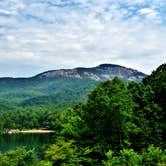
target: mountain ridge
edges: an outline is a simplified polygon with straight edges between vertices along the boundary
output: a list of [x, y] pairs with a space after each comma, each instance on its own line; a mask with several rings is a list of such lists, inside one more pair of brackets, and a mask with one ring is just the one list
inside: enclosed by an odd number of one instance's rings
[[[133, 79], [135, 81], [141, 81], [143, 77], [147, 76], [146, 74], [135, 69], [125, 67], [120, 65], [114, 64], [104, 63], [106, 64], [101, 64], [95, 67], [79, 67], [68, 69], [61, 69], [51, 70], [45, 71], [30, 77], [0, 77], [0, 80], [22, 80], [41, 78], [55, 78], [59, 76], [72, 77], [79, 78], [86, 77], [90, 76], [88, 77], [95, 80], [100, 80], [111, 79], [115, 77], [115, 76], [119, 77], [123, 79], [123, 78], [127, 79], [132, 80], [132, 75], [133, 76], [137, 78]], [[106, 75], [102, 74], [103, 71]], [[127, 78], [124, 77], [127, 76]], [[129, 75], [126, 75], [127, 74]]]
[[88, 68], [80, 67], [72, 69], [63, 69], [47, 71], [39, 74], [32, 77], [24, 78], [26, 77], [18, 78], [6, 77], [0, 78], [0, 101], [2, 101], [0, 105], [0, 110], [5, 109], [3, 105], [4, 100], [15, 105], [19, 107], [32, 107], [34, 106], [39, 107], [41, 106], [45, 108], [52, 106], [56, 109], [64, 109], [82, 101], [85, 101], [88, 93], [97, 85], [104, 80], [113, 79], [114, 77], [118, 77], [122, 79], [127, 82], [128, 81], [133, 81], [140, 82], [146, 75], [143, 73], [133, 69], [124, 67], [119, 65], [107, 64], [102, 64], [95, 67]]
[[89, 77], [90, 79], [97, 80], [101, 80], [112, 79], [117, 76], [118, 77], [125, 80], [132, 81], [141, 81], [146, 75], [144, 73], [134, 69], [114, 64], [100, 64], [99, 66], [93, 67], [85, 68], [87, 67], [79, 67], [71, 69], [62, 69], [45, 71], [45, 72], [38, 74], [30, 78], [55, 78], [61, 76], [78, 78]]

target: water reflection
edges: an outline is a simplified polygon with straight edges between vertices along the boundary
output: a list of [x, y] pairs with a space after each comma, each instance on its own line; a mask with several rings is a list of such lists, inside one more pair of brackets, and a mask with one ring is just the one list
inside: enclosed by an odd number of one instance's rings
[[28, 149], [31, 148], [37, 148], [43, 146], [45, 144], [52, 143], [53, 141], [53, 133], [41, 134], [36, 134], [32, 133], [34, 134], [9, 134], [1, 135], [0, 138], [0, 152], [2, 152], [2, 153], [9, 150], [13, 150], [17, 148], [22, 146], [26, 146]]

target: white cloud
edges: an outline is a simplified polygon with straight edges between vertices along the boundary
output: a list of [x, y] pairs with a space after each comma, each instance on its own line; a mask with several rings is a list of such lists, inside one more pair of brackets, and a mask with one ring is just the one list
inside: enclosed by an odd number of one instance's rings
[[11, 12], [7, 10], [1, 9], [0, 10], [0, 14], [7, 14], [7, 15], [11, 14]]
[[[109, 0], [81, 0], [74, 1], [72, 2], [81, 4], [74, 5], [59, 6], [62, 2], [57, 0], [53, 1], [29, 0], [10, 0], [8, 1], [0, 2], [0, 13], [10, 14], [10, 12], [16, 13], [8, 17], [0, 16], [0, 69], [4, 71], [4, 63], [9, 76], [11, 74], [10, 70], [14, 70], [14, 76], [26, 75], [24, 76], [35, 74], [44, 70], [60, 68], [69, 68], [79, 66], [94, 66], [103, 63], [114, 63], [138, 69], [147, 73], [149, 73], [156, 67], [163, 62], [166, 54], [165, 46], [166, 40], [166, 29], [165, 24], [160, 24], [162, 19], [162, 14], [154, 0], [147, 7], [143, 5], [148, 1], [140, 0], [133, 1], [129, 0], [114, 0], [110, 2]], [[19, 71], [20, 68], [26, 69], [23, 71]], [[161, 3], [157, 3], [161, 6]]]
[[143, 15], [148, 19], [152, 20], [156, 20], [160, 21], [159, 15], [158, 11], [155, 10], [150, 8], [143, 8], [139, 10], [139, 12], [142, 16]]

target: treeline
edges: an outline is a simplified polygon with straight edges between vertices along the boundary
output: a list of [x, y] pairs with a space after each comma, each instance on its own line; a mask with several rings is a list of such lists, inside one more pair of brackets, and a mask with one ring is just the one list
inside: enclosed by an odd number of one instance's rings
[[0, 81], [0, 131], [2, 132], [7, 129], [22, 129], [43, 128], [52, 129], [56, 126], [54, 124], [55, 120], [66, 108], [74, 106], [78, 102], [86, 100], [86, 95], [90, 89], [95, 86], [98, 82], [88, 79], [61, 78], [46, 80], [31, 79], [29, 83], [27, 79], [14, 80], [10, 80], [3, 81], [5, 82]]
[[[59, 122], [55, 121], [56, 127], [56, 137], [55, 144], [50, 145], [44, 149], [40, 157], [41, 161], [37, 160], [36, 162], [42, 166], [46, 165], [61, 166], [67, 165], [68, 166], [116, 166], [120, 165], [131, 166], [141, 166], [139, 165], [147, 166], [166, 165], [166, 152], [165, 148], [166, 144], [166, 100], [166, 64], [163, 64], [149, 76], [144, 79], [142, 83], [138, 83], [132, 82], [126, 83], [116, 77], [111, 81], [105, 81], [101, 83], [89, 94], [86, 102], [77, 105], [63, 112], [59, 118]], [[8, 153], [7, 153], [0, 156], [2, 162], [4, 157], [12, 161], [12, 155], [9, 155]], [[18, 161], [16, 165], [20, 165], [20, 163], [26, 159], [26, 157]], [[35, 165], [34, 159], [30, 165]], [[32, 151], [26, 151], [28, 154]], [[17, 152], [9, 152], [13, 153]]]
[[4, 111], [0, 112], [0, 129], [1, 133], [2, 133], [11, 129], [17, 129], [21, 130], [28, 129], [37, 129], [39, 128], [52, 129], [54, 130], [56, 128], [55, 119], [59, 119], [60, 113], [61, 115], [61, 110], [58, 110], [54, 108], [48, 107], [47, 108], [41, 107], [36, 107], [22, 108], [22, 109], [15, 107], [18, 109], [7, 110], [9, 111]]
[[[158, 165], [159, 166], [165, 166], [166, 162], [166, 152], [161, 150], [160, 148], [156, 148], [152, 145], [148, 147], [148, 149], [143, 151], [140, 153], [137, 152], [132, 149], [124, 149], [117, 153], [110, 150], [106, 153], [105, 158], [107, 158], [100, 163], [94, 163], [94, 159], [88, 159], [87, 155], [88, 157], [89, 152], [87, 151], [86, 150], [84, 154], [79, 154], [82, 157], [78, 157], [78, 154], [81, 151], [75, 148], [77, 147], [72, 146], [71, 142], [67, 143], [57, 144], [56, 150], [50, 157], [50, 151], [46, 151], [44, 156], [42, 156], [43, 160], [39, 158], [34, 149], [30, 150], [26, 150], [25, 148], [20, 148], [14, 151], [12, 150], [4, 154], [0, 154], [0, 165], [3, 166], [59, 166], [57, 165], [64, 166], [91, 166], [95, 166], [97, 165], [104, 166], [154, 166]], [[61, 145], [61, 147], [57, 146]]]

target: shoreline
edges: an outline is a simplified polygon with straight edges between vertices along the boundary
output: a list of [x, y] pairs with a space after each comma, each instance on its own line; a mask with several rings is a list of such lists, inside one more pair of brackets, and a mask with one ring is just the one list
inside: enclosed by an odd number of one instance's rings
[[53, 130], [49, 130], [37, 129], [24, 130], [12, 129], [10, 130], [9, 131], [4, 133], [5, 134], [11, 134], [24, 133], [30, 133], [28, 134], [35, 133], [33, 134], [38, 133], [52, 133], [56, 132]]

